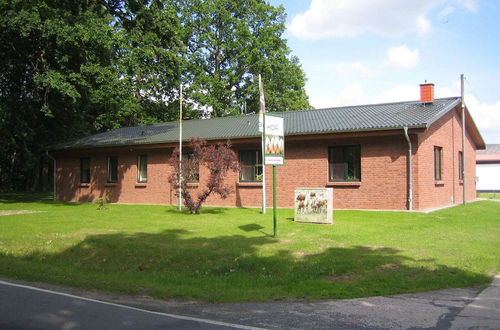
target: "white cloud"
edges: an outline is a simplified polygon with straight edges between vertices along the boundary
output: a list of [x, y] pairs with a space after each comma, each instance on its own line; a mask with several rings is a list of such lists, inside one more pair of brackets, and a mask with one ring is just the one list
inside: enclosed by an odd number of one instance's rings
[[420, 97], [420, 92], [419, 85], [401, 85], [399, 86], [395, 86], [380, 94], [374, 98], [374, 103], [385, 103], [407, 101], [418, 100]]
[[308, 9], [304, 12], [296, 15], [292, 20], [288, 28], [294, 36], [305, 39], [312, 39], [352, 37], [367, 33], [387, 35], [399, 35], [409, 33], [425, 34], [431, 30], [431, 23], [426, 17], [430, 10], [439, 6], [444, 6], [447, 14], [452, 13], [457, 7], [472, 11], [477, 11], [477, 0], [376, 0], [312, 0]]
[[[373, 103], [386, 103], [395, 102], [412, 101], [416, 101], [420, 99], [420, 88], [419, 84], [415, 84], [411, 85], [406, 84], [402, 85], [395, 86], [385, 91], [378, 95], [374, 98]], [[442, 88], [435, 87], [435, 98], [442, 98], [456, 96], [460, 96], [460, 91], [456, 92], [455, 88], [441, 87]]]
[[367, 66], [360, 62], [340, 62], [334, 64], [334, 68], [337, 73], [345, 76], [349, 76], [353, 75], [358, 74], [365, 76], [369, 76], [372, 72]]
[[315, 108], [325, 108], [332, 107], [345, 106], [356, 105], [364, 103], [364, 89], [362, 85], [358, 83], [354, 83], [349, 85], [348, 85], [337, 95], [333, 96], [317, 95], [310, 94], [310, 101], [311, 105]]
[[487, 104], [481, 103], [473, 94], [465, 94], [465, 101], [467, 108], [470, 112], [482, 136], [486, 143], [500, 143], [500, 128], [498, 123], [500, 123], [500, 101], [492, 104]]
[[458, 5], [466, 9], [471, 12], [476, 12], [478, 8], [478, 0], [455, 0], [454, 2], [458, 3]]
[[406, 45], [402, 45], [396, 47], [390, 48], [387, 52], [388, 61], [389, 65], [399, 68], [411, 68], [416, 66], [419, 61], [419, 53], [418, 49], [410, 50]]

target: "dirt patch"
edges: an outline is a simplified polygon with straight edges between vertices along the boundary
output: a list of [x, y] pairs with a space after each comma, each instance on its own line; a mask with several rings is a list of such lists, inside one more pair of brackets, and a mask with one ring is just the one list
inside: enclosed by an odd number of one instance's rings
[[23, 210], [22, 210], [0, 210], [0, 216], [14, 215], [19, 214], [26, 214], [37, 213], [41, 213], [42, 211]]

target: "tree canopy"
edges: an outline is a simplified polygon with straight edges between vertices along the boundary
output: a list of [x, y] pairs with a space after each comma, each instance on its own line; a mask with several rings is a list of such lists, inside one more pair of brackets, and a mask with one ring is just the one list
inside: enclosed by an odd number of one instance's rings
[[55, 143], [119, 127], [173, 120], [177, 119], [179, 83], [184, 85], [187, 106], [185, 119], [239, 114], [243, 106], [249, 113], [258, 111], [258, 88], [255, 78], [256, 74], [262, 74], [265, 86], [268, 111], [283, 111], [304, 109], [310, 107], [304, 88], [305, 76], [296, 57], [292, 56], [283, 36], [285, 15], [283, 7], [274, 7], [263, 0], [65, 0], [1, 0], [0, 5], [0, 132], [0, 153], [0, 189], [23, 189], [36, 187], [47, 162], [46, 148]]
[[258, 74], [262, 75], [266, 89], [266, 104], [269, 111], [301, 110], [309, 107], [308, 99], [304, 90], [305, 76], [299, 64], [298, 58], [290, 55], [290, 51], [282, 35], [285, 29], [285, 15], [283, 7], [274, 7], [261, 0], [214, 0], [210, 1], [198, 0], [179, 0], [179, 8], [183, 33], [182, 37], [186, 50], [184, 55], [186, 68], [183, 72], [182, 81], [190, 86], [186, 91], [194, 106], [198, 105], [212, 116], [222, 116], [239, 113], [242, 106], [250, 112], [256, 112], [258, 108], [258, 86], [254, 78]]

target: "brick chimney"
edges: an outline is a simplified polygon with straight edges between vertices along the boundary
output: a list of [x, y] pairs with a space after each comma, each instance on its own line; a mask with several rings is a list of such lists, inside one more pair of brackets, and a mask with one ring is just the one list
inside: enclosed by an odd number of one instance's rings
[[420, 102], [423, 103], [430, 103], [434, 102], [434, 84], [432, 83], [427, 83], [427, 82], [423, 84], [420, 84]]

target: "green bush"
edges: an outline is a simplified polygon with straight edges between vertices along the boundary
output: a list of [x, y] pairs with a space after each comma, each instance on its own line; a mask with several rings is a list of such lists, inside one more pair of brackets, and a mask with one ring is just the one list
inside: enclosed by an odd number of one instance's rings
[[104, 196], [99, 198], [95, 199], [94, 203], [98, 205], [98, 210], [105, 210], [107, 209], [106, 205], [109, 201], [109, 199], [105, 194]]

